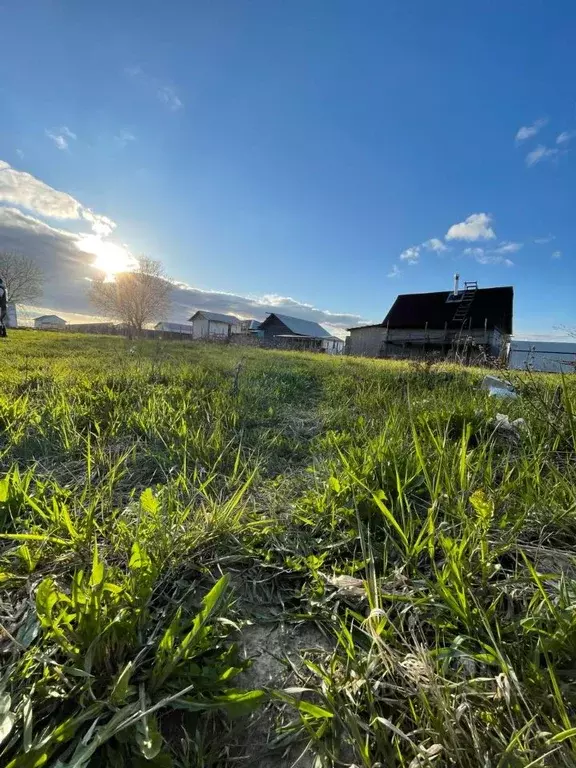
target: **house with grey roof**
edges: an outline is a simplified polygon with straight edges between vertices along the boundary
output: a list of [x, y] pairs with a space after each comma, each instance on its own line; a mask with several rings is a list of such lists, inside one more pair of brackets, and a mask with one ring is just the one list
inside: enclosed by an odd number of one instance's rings
[[66, 321], [62, 318], [53, 314], [51, 315], [45, 315], [34, 318], [34, 328], [42, 330], [63, 330], [66, 326]]
[[338, 354], [343, 351], [344, 341], [332, 335], [318, 323], [277, 313], [272, 313], [260, 324], [259, 331], [262, 338], [271, 342], [278, 346], [295, 349], [326, 352], [330, 354]]
[[192, 335], [194, 339], [217, 339], [221, 340], [229, 338], [233, 334], [241, 333], [241, 323], [240, 319], [232, 315], [217, 313], [203, 310], [199, 310], [190, 317], [189, 321], [192, 325]]

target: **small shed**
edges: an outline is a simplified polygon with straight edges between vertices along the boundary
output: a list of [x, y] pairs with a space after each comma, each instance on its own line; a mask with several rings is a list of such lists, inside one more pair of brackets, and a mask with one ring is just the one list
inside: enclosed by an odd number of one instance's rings
[[44, 330], [63, 330], [66, 326], [66, 321], [62, 318], [56, 315], [43, 315], [45, 316], [40, 316], [34, 319], [34, 328]]
[[236, 316], [200, 310], [192, 315], [189, 320], [193, 328], [193, 339], [224, 339], [228, 338], [233, 334], [240, 333], [241, 329], [241, 322]]
[[512, 340], [510, 344], [508, 363], [510, 369], [563, 373], [576, 373], [576, 343], [533, 340]]

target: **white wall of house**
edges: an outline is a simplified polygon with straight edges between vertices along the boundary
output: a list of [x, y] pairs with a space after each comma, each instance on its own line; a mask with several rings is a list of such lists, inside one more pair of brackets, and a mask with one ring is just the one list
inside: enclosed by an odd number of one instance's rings
[[217, 321], [208, 320], [208, 337], [226, 338], [230, 335], [231, 331], [231, 327], [229, 324]]
[[386, 329], [381, 326], [369, 326], [356, 329], [351, 329], [347, 342], [347, 351], [349, 355], [358, 356], [379, 357], [382, 350], [382, 346], [386, 333]]
[[193, 328], [193, 339], [212, 338], [226, 338], [232, 333], [240, 333], [241, 329], [240, 325], [231, 325], [227, 323], [210, 320], [200, 316], [193, 320], [192, 324]]
[[342, 354], [344, 347], [344, 341], [337, 339], [323, 339], [321, 343], [322, 348], [329, 354]]

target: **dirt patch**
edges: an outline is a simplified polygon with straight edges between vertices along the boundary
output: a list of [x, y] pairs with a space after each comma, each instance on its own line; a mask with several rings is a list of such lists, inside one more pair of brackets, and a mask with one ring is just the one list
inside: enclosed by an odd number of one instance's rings
[[[252, 661], [252, 666], [238, 677], [238, 686], [247, 689], [263, 688], [272, 689], [282, 689], [290, 686], [303, 684], [296, 671], [303, 671], [302, 654], [316, 659], [327, 655], [332, 649], [330, 642], [313, 623], [295, 625], [277, 624], [253, 624], [244, 628], [240, 643], [244, 657]], [[315, 755], [304, 740], [281, 742], [276, 733], [276, 724], [281, 718], [283, 707], [272, 701], [263, 709], [253, 714], [249, 720], [239, 751], [247, 765], [262, 768], [314, 768]]]
[[328, 641], [314, 623], [305, 623], [297, 625], [277, 624], [251, 624], [242, 630], [241, 646], [244, 657], [252, 660], [252, 666], [240, 676], [244, 687], [263, 688], [284, 688], [291, 673], [289, 662], [293, 663], [297, 669], [301, 666], [301, 653], [305, 651], [325, 653], [332, 649]]

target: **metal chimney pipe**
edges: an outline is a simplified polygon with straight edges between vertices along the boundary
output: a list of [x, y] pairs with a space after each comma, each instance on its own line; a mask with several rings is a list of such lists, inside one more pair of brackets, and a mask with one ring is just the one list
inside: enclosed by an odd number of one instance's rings
[[459, 273], [455, 273], [454, 276], [454, 296], [457, 296], [459, 292], [459, 280], [460, 276]]

